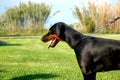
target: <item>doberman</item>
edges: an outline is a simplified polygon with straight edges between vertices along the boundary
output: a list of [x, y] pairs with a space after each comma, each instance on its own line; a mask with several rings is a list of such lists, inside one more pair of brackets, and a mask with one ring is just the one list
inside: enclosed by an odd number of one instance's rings
[[63, 22], [59, 22], [55, 24], [50, 28], [48, 33], [41, 38], [41, 39], [43, 42], [47, 42], [51, 40], [52, 40], [51, 43], [48, 48], [53, 47], [55, 47], [59, 41], [64, 41], [73, 49], [74, 49], [78, 63], [83, 75], [84, 79], [85, 80], [96, 80], [96, 73], [98, 72], [114, 70], [120, 70], [120, 41], [108, 39], [106, 39], [95, 37], [84, 35], [73, 29], [64, 23]]

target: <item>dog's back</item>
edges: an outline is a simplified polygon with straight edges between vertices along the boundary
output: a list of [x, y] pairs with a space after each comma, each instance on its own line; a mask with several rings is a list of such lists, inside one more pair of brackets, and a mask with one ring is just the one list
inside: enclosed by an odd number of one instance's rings
[[[79, 52], [76, 51], [77, 56], [79, 54], [81, 54], [81, 59], [78, 59], [81, 61], [79, 61], [80, 63], [79, 64], [82, 68], [84, 63], [84, 65], [88, 65], [86, 66], [92, 69], [90, 70], [94, 72], [104, 71], [115, 70], [120, 69], [120, 41], [115, 40], [107, 39], [92, 37], [88, 37], [88, 38], [81, 43], [80, 43], [78, 48], [81, 48], [81, 51]], [[78, 58], [80, 58], [79, 56]], [[80, 46], [81, 45], [83, 46]]]

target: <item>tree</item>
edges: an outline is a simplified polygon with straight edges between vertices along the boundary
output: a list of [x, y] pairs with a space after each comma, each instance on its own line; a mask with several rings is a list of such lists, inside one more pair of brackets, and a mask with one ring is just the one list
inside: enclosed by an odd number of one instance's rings
[[[82, 28], [83, 32], [90, 33], [95, 31], [95, 29], [99, 29], [100, 28], [107, 23], [112, 19], [114, 19], [114, 18], [119, 16], [120, 14], [120, 8], [119, 10], [120, 6], [120, 0], [119, 1], [116, 5], [112, 6], [106, 3], [101, 5], [95, 5], [95, 3], [93, 2], [88, 2], [88, 3], [87, 7], [82, 7], [80, 10], [76, 5], [73, 11], [74, 14], [79, 21], [80, 27], [81, 30]], [[117, 21], [111, 25], [109, 25], [111, 26], [101, 31], [103, 33], [120, 33], [120, 29], [119, 24], [120, 26], [120, 20]]]
[[94, 6], [89, 3], [90, 6], [92, 6], [92, 8], [89, 7], [88, 11], [84, 6], [80, 12], [80, 10], [76, 5], [73, 12], [74, 14], [80, 22], [80, 27], [85, 31], [83, 32], [89, 33], [94, 32], [95, 28], [95, 23], [93, 18], [96, 16], [91, 15], [91, 11], [89, 11], [93, 8], [96, 8]]
[[30, 34], [31, 32], [35, 34], [39, 33], [39, 32], [43, 31], [44, 27], [44, 25], [50, 13], [51, 9], [52, 8], [47, 5], [43, 3], [39, 4], [35, 3], [31, 3], [29, 0], [28, 4], [22, 3], [21, 2], [19, 6], [17, 6], [10, 8], [6, 9], [5, 13], [2, 15], [5, 20], [5, 23], [8, 28], [9, 28], [9, 32], [13, 34], [17, 34], [22, 32], [20, 31], [27, 33], [29, 31]]

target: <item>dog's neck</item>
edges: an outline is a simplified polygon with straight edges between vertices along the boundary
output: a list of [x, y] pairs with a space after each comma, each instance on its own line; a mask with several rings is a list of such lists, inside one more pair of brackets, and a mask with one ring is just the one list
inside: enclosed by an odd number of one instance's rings
[[67, 33], [67, 31], [64, 33], [66, 37], [65, 40], [66, 44], [67, 43], [73, 50], [77, 44], [83, 39], [84, 39], [85, 36], [78, 32], [73, 29], [70, 29], [70, 31], [69, 29]]

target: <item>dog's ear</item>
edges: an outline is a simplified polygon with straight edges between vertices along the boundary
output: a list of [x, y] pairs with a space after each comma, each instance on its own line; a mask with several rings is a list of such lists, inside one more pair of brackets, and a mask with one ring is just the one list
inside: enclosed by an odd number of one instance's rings
[[63, 40], [65, 40], [65, 24], [61, 22], [62, 23], [58, 23], [56, 26], [56, 27], [55, 31], [58, 36]]
[[56, 32], [59, 36], [61, 34], [62, 28], [62, 23], [61, 25], [60, 23], [56, 25]]
[[64, 31], [65, 31], [65, 27], [64, 23], [60, 23], [56, 25], [56, 33], [59, 35], [57, 36], [63, 35]]

